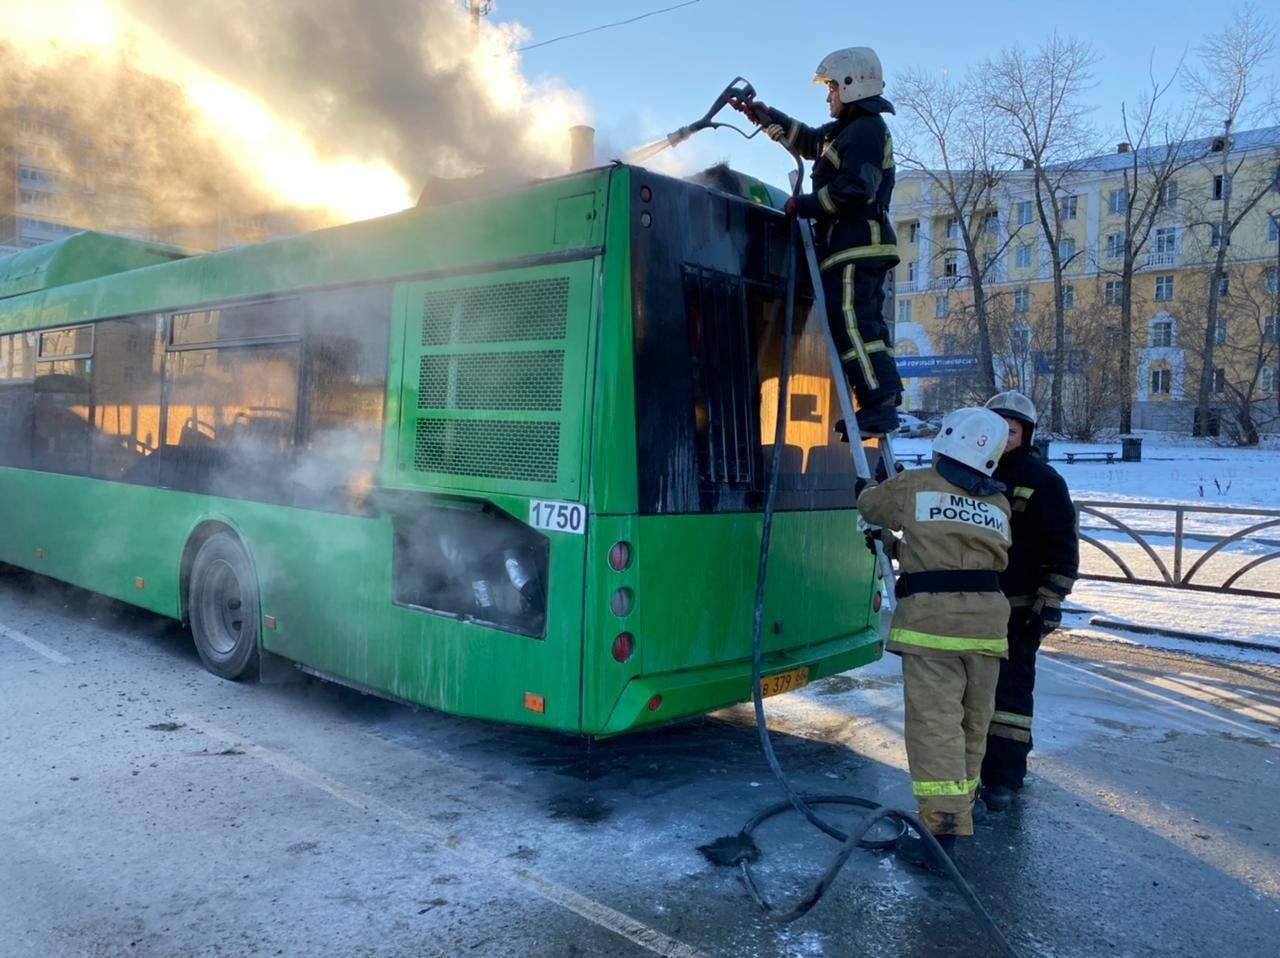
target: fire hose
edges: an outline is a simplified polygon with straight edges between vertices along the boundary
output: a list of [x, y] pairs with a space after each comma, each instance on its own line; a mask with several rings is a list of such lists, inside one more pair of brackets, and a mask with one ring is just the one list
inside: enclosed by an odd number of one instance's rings
[[[787, 799], [758, 812], [737, 834], [720, 838], [700, 850], [716, 864], [738, 865], [749, 894], [771, 920], [788, 924], [809, 912], [828, 890], [856, 847], [882, 851], [896, 845], [909, 825], [928, 845], [934, 858], [962, 896], [983, 929], [1006, 958], [1018, 956], [956, 866], [916, 815], [853, 795], [800, 795], [791, 785], [773, 748], [764, 711], [761, 681], [763, 666], [762, 632], [766, 577], [774, 513], [782, 456], [771, 457], [764, 507], [752, 625], [752, 684], [755, 719], [763, 753]], [[760, 855], [752, 833], [762, 823], [790, 809], [801, 813], [813, 826], [842, 844], [821, 874], [794, 905], [782, 908], [766, 900], [752, 873], [750, 863]], [[787, 247], [787, 284], [773, 448], [782, 449], [784, 442], [797, 278], [796, 249], [802, 224], [792, 218]], [[727, 126], [750, 138], [732, 125], [714, 122], [714, 114], [732, 102], [749, 110], [755, 95], [752, 85], [739, 76], [727, 86], [702, 118], [673, 132], [663, 142], [673, 147], [699, 130]], [[848, 834], [814, 812], [815, 805], [848, 805], [870, 810]], [[799, 196], [804, 172], [803, 159], [785, 138], [778, 140], [795, 160], [798, 174], [793, 181], [792, 196]], [[865, 837], [881, 821], [895, 821], [899, 827], [891, 839]], [[852, 441], [860, 434], [854, 423], [847, 430]], [[844, 372], [836, 367], [832, 375], [841, 376]]]

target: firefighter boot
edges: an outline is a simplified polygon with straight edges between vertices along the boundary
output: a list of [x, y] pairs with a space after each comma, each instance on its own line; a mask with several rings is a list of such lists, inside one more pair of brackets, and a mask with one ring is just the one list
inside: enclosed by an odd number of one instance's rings
[[899, 427], [898, 408], [900, 397], [896, 395], [890, 395], [881, 400], [869, 404], [859, 409], [857, 415], [859, 429], [864, 437], [886, 434], [895, 435]]
[[[936, 858], [937, 852], [932, 843], [909, 830], [906, 835], [898, 841], [893, 853], [899, 860], [922, 869], [941, 873], [945, 871], [945, 865]], [[955, 861], [955, 850], [956, 836], [951, 834], [933, 836], [949, 859]]]
[[1014, 802], [1016, 797], [1015, 791], [1007, 786], [995, 785], [983, 789], [982, 798], [990, 812], [1001, 812], [1010, 808]]

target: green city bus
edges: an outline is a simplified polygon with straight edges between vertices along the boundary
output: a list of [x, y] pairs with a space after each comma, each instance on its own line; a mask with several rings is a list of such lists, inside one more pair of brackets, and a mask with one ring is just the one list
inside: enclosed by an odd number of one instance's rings
[[[204, 666], [227, 679], [301, 671], [434, 710], [589, 735], [610, 735], [681, 719], [750, 698], [752, 596], [774, 426], [790, 232], [769, 190], [687, 182], [623, 164], [263, 244], [197, 256], [143, 241], [85, 233], [0, 259], [0, 560], [188, 623]], [[765, 676], [770, 693], [872, 661], [880, 655], [878, 579], [857, 527], [850, 456], [835, 427], [839, 414], [820, 323], [801, 284], [765, 611]]]

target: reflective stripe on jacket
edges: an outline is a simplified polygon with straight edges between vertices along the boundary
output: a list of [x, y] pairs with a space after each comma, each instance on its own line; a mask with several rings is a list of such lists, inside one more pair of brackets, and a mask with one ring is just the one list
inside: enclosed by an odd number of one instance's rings
[[876, 97], [853, 103], [842, 117], [819, 127], [810, 127], [776, 110], [770, 110], [773, 120], [781, 126], [789, 142], [804, 157], [812, 161], [812, 193], [802, 194], [797, 201], [797, 214], [816, 221], [822, 272], [861, 259], [890, 260], [894, 265], [899, 261], [895, 234], [889, 212], [895, 180], [895, 167], [891, 135], [881, 113], [893, 110], [886, 100]]
[[[1002, 494], [976, 497], [945, 479], [932, 468], [908, 470], [879, 485], [866, 488], [857, 503], [866, 522], [904, 533], [896, 548], [900, 569], [905, 573], [959, 570], [1001, 572], [1006, 566], [1010, 541], [1009, 504]], [[893, 651], [939, 656], [956, 656], [971, 652], [1006, 657], [1009, 602], [1000, 592], [916, 592], [899, 601], [892, 620], [888, 648]]]

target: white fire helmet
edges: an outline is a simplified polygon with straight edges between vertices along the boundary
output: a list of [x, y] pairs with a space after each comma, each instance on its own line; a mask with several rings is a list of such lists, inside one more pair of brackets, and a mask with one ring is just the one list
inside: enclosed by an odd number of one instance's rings
[[815, 71], [814, 82], [821, 85], [832, 81], [838, 84], [840, 100], [845, 104], [881, 94], [885, 88], [880, 60], [874, 50], [868, 47], [851, 47], [832, 52], [822, 60]]
[[972, 407], [956, 410], [946, 416], [932, 445], [933, 452], [957, 461], [988, 476], [992, 474], [1005, 449], [1008, 438], [1008, 425], [1000, 415], [986, 408]]
[[994, 411], [1003, 416], [1021, 421], [1027, 425], [1036, 426], [1038, 419], [1037, 411], [1033, 402], [1025, 395], [1015, 390], [1009, 390], [995, 395], [985, 404], [986, 408]]

